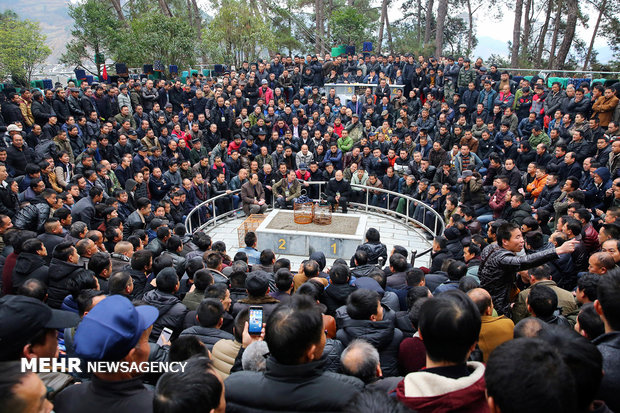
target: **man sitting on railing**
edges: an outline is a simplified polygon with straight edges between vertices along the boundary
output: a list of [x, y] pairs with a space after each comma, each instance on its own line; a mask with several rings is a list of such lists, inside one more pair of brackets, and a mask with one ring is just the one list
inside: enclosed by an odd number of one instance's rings
[[347, 214], [348, 201], [351, 195], [351, 188], [349, 182], [343, 179], [343, 172], [339, 170], [335, 173], [335, 177], [329, 181], [326, 187], [327, 202], [332, 208], [333, 211], [338, 205], [342, 207], [342, 212]]

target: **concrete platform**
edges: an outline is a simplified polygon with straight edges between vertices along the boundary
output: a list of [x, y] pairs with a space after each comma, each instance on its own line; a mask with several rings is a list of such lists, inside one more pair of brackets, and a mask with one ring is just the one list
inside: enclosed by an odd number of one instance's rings
[[347, 259], [354, 254], [358, 245], [363, 242], [366, 229], [367, 216], [356, 214], [342, 214], [336, 213], [332, 214], [332, 223], [328, 225], [306, 224], [298, 224], [294, 222], [294, 211], [280, 210], [273, 210], [265, 219], [255, 231], [258, 239], [257, 250], [272, 248], [276, 253], [303, 256], [308, 256], [316, 251], [323, 252], [326, 258], [343, 258]]
[[[385, 215], [359, 212], [352, 210], [351, 214], [358, 214], [366, 216], [366, 229], [373, 227], [379, 229], [381, 236], [381, 242], [386, 245], [389, 253], [396, 244], [404, 247], [408, 250], [416, 249], [419, 253], [431, 247], [431, 241], [426, 240], [424, 231], [406, 225], [401, 221]], [[237, 229], [247, 217], [240, 215], [236, 218], [231, 218], [220, 223], [214, 228], [210, 228], [207, 232], [211, 237], [213, 241], [222, 241], [226, 244], [228, 253], [232, 258], [239, 248], [244, 246], [239, 244]], [[294, 255], [287, 251], [279, 251], [276, 244], [267, 246], [275, 251], [277, 258], [285, 258], [289, 259], [293, 270], [297, 271], [302, 261], [308, 258], [309, 255]], [[416, 266], [423, 266], [430, 267], [430, 253], [424, 256], [416, 259]], [[327, 267], [331, 266], [336, 258], [327, 258]], [[352, 255], [346, 256], [341, 257], [348, 261]]]

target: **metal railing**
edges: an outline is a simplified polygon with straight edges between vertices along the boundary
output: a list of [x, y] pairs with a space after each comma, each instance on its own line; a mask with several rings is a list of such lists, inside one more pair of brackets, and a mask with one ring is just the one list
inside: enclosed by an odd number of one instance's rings
[[[442, 234], [445, 227], [443, 217], [436, 211], [424, 203], [410, 196], [387, 190], [363, 185], [351, 184], [352, 191], [358, 189], [366, 192], [362, 198], [365, 202], [355, 202], [349, 201], [349, 206], [369, 213], [403, 221], [405, 225], [424, 230], [428, 234], [435, 236]], [[210, 227], [215, 227], [225, 219], [236, 216], [238, 212], [242, 210], [241, 206], [234, 208], [229, 211], [218, 213], [216, 205], [220, 199], [240, 194], [241, 189], [237, 189], [228, 194], [222, 194], [204, 201], [189, 212], [186, 218], [185, 225], [188, 232], [204, 231]], [[397, 198], [402, 198], [406, 200], [405, 214], [390, 209], [391, 201]], [[373, 196], [372, 192], [378, 192], [385, 195], [384, 201], [386, 208], [376, 205], [371, 205], [370, 202]], [[308, 187], [312, 185], [319, 185], [319, 198], [313, 201], [321, 201], [322, 187], [328, 183], [324, 181], [300, 181], [303, 187]], [[415, 202], [421, 209], [422, 221], [415, 219], [412, 215]], [[418, 254], [412, 254], [412, 260], [430, 252], [430, 249]], [[210, 215], [203, 221], [202, 215], [208, 211]], [[241, 199], [238, 205], [242, 205]]]

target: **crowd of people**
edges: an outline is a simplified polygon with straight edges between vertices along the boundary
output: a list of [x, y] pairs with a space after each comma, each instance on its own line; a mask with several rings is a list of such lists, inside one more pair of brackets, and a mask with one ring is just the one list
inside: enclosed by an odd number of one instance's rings
[[[2, 269], [0, 318], [0, 411], [108, 412], [271, 411], [380, 412], [620, 412], [620, 208], [620, 85], [546, 83], [543, 78], [518, 79], [479, 60], [406, 56], [276, 56], [272, 60], [244, 65], [215, 79], [198, 75], [182, 80], [121, 79], [116, 83], [59, 85], [55, 90], [5, 90], [0, 96], [0, 265]], [[314, 253], [297, 268], [265, 246], [258, 250], [256, 234], [247, 232], [244, 246], [229, 255], [226, 244], [202, 232], [186, 233], [187, 215], [202, 222], [211, 216], [240, 208], [245, 214], [262, 214], [270, 207], [290, 208], [303, 191], [346, 212], [349, 203], [363, 202], [409, 216], [432, 229], [439, 212], [446, 228], [434, 236], [429, 268], [411, 266], [406, 248], [398, 246], [388, 253], [379, 230], [371, 227], [353, 257], [342, 257], [328, 267], [323, 253]], [[28, 373], [20, 369], [20, 360], [73, 357], [86, 361], [188, 361], [184, 372]], [[365, 83], [364, 93], [342, 101], [332, 83]], [[263, 331], [249, 333], [250, 310], [262, 308]], [[386, 197], [382, 189], [404, 195]], [[309, 182], [324, 182], [324, 192]]]

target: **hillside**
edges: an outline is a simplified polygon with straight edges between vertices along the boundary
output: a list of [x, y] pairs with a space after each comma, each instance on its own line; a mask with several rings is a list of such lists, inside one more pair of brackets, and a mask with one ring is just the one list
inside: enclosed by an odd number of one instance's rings
[[66, 44], [71, 37], [70, 31], [72, 20], [67, 13], [67, 0], [0, 0], [0, 11], [7, 9], [11, 9], [17, 13], [21, 18], [25, 18], [39, 22], [42, 32], [47, 35], [47, 44], [52, 49], [52, 53], [48, 59], [48, 63], [57, 63], [58, 59], [63, 52]]

